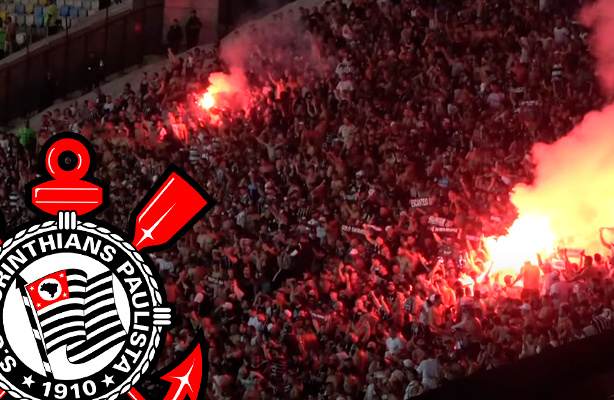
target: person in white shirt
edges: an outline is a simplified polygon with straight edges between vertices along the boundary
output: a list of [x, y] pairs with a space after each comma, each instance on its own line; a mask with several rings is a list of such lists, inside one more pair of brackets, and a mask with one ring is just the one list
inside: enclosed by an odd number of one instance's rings
[[350, 64], [347, 58], [343, 58], [343, 59], [337, 66], [335, 70], [335, 73], [340, 77], [338, 78], [342, 79], [344, 74], [348, 74], [350, 71]]
[[549, 293], [553, 300], [554, 306], [558, 307], [562, 304], [568, 302], [569, 292], [569, 285], [566, 281], [561, 281], [559, 271], [555, 271], [550, 273], [552, 281], [552, 285], [550, 286]]
[[239, 212], [236, 216], [236, 224], [242, 228], [245, 228], [247, 214], [242, 204], [238, 204], [237, 207], [239, 210]]
[[545, 263], [541, 266], [542, 272], [543, 270], [544, 276], [542, 286], [540, 293], [541, 297], [542, 296], [549, 294], [550, 290], [551, 287], [554, 282], [554, 274], [552, 274], [553, 270], [552, 265], [549, 263]]
[[390, 336], [386, 339], [386, 344], [389, 354], [395, 355], [399, 353], [402, 349], [406, 348], [407, 344], [407, 340], [399, 333], [396, 327], [392, 326], [390, 329]]
[[255, 328], [256, 332], [261, 332], [264, 328], [264, 321], [263, 315], [259, 315], [255, 310], [252, 310], [251, 315], [248, 321], [248, 326], [251, 326]]
[[343, 124], [339, 127], [338, 132], [343, 142], [347, 141], [356, 131], [357, 129], [355, 125], [351, 123], [351, 122], [348, 117], [344, 117], [343, 122]]
[[110, 113], [114, 110], [114, 104], [111, 96], [107, 96], [106, 98], [106, 102], [103, 106], [103, 110], [104, 110]]
[[155, 262], [158, 268], [161, 273], [169, 273], [169, 274], [174, 272], [174, 264], [170, 261], [167, 259], [169, 258], [168, 253], [163, 253], [161, 257], [156, 259]]
[[556, 25], [553, 30], [554, 40], [555, 44], [559, 45], [563, 45], [567, 43], [569, 38], [570, 33], [568, 29], [567, 28], [563, 26], [563, 22], [560, 18], [556, 20]]
[[422, 378], [422, 387], [429, 389], [435, 389], [439, 384], [440, 379], [442, 374], [442, 367], [437, 358], [432, 354], [432, 350], [429, 349], [428, 357], [421, 362], [416, 370]]
[[347, 74], [343, 74], [342, 80], [338, 83], [335, 92], [336, 97], [340, 100], [345, 100], [349, 101], [351, 93], [354, 91], [354, 85]]
[[422, 389], [421, 385], [417, 380], [416, 382], [415, 380], [410, 382], [406, 388], [403, 400], [408, 400], [413, 397], [415, 397], [421, 394], [422, 393]]
[[502, 108], [505, 97], [505, 93], [501, 92], [500, 87], [496, 84], [491, 85], [492, 92], [487, 96], [486, 101], [490, 108], [497, 110]]

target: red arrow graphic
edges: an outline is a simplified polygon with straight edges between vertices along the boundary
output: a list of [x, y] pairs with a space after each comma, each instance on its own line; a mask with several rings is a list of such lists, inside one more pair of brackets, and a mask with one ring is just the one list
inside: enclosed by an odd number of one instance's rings
[[[200, 400], [204, 399], [206, 389], [208, 364], [207, 355], [207, 346], [202, 332], [199, 332], [187, 350], [173, 363], [162, 370], [153, 380], [162, 380], [170, 383], [170, 387], [166, 395], [163, 400], [184, 400], [188, 398], [191, 400]], [[146, 400], [137, 390], [134, 386], [128, 393], [129, 397], [133, 400]]]
[[197, 400], [200, 391], [202, 376], [202, 360], [200, 344], [199, 343], [192, 353], [177, 367], [170, 372], [164, 375], [161, 379], [171, 382], [171, 388], [163, 400], [182, 400], [187, 396], [193, 400]]
[[181, 169], [172, 164], [158, 180], [132, 213], [130, 227], [132, 234], [134, 246], [140, 251], [146, 248], [146, 252], [159, 251], [169, 247], [190, 228], [207, 212], [215, 206], [215, 201], [205, 192], [203, 188]]

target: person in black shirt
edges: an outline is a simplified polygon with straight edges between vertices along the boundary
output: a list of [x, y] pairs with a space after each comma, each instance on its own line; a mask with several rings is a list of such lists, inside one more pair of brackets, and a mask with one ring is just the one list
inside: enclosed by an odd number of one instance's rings
[[186, 39], [186, 44], [188, 49], [192, 48], [197, 46], [201, 29], [203, 25], [195, 10], [192, 10], [189, 18], [187, 22], [185, 27]]
[[183, 32], [178, 20], [174, 19], [172, 24], [167, 34], [167, 42], [172, 53], [172, 54], [177, 55], [179, 52], [179, 48], [181, 43], [183, 39]]
[[50, 71], [48, 71], [42, 87], [40, 100], [41, 102], [40, 106], [41, 110], [49, 107], [52, 105], [55, 98], [57, 83], [55, 78]]
[[86, 62], [86, 66], [84, 84], [84, 91], [87, 92], [91, 91], [93, 88], [99, 86], [101, 80], [102, 66], [102, 61], [96, 57], [94, 53], [90, 53]]

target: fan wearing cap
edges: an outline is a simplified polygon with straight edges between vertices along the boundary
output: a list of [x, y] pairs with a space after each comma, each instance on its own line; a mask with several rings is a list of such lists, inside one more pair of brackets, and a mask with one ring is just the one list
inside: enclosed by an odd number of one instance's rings
[[529, 303], [523, 303], [519, 308], [523, 322], [522, 323], [524, 328], [533, 328], [537, 326], [537, 320]]
[[561, 279], [559, 271], [554, 271], [550, 273], [550, 278], [552, 283], [549, 289], [549, 294], [553, 299], [553, 303], [558, 309], [562, 304], [567, 302], [569, 297], [569, 283]]

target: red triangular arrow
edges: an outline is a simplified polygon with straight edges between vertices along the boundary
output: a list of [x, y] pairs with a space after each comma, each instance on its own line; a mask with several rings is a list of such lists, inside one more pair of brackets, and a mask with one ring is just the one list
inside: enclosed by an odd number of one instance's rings
[[197, 400], [201, 386], [203, 361], [201, 348], [199, 343], [185, 359], [180, 364], [170, 371], [159, 378], [171, 382], [171, 386], [163, 400], [184, 400], [187, 395], [192, 400]]

